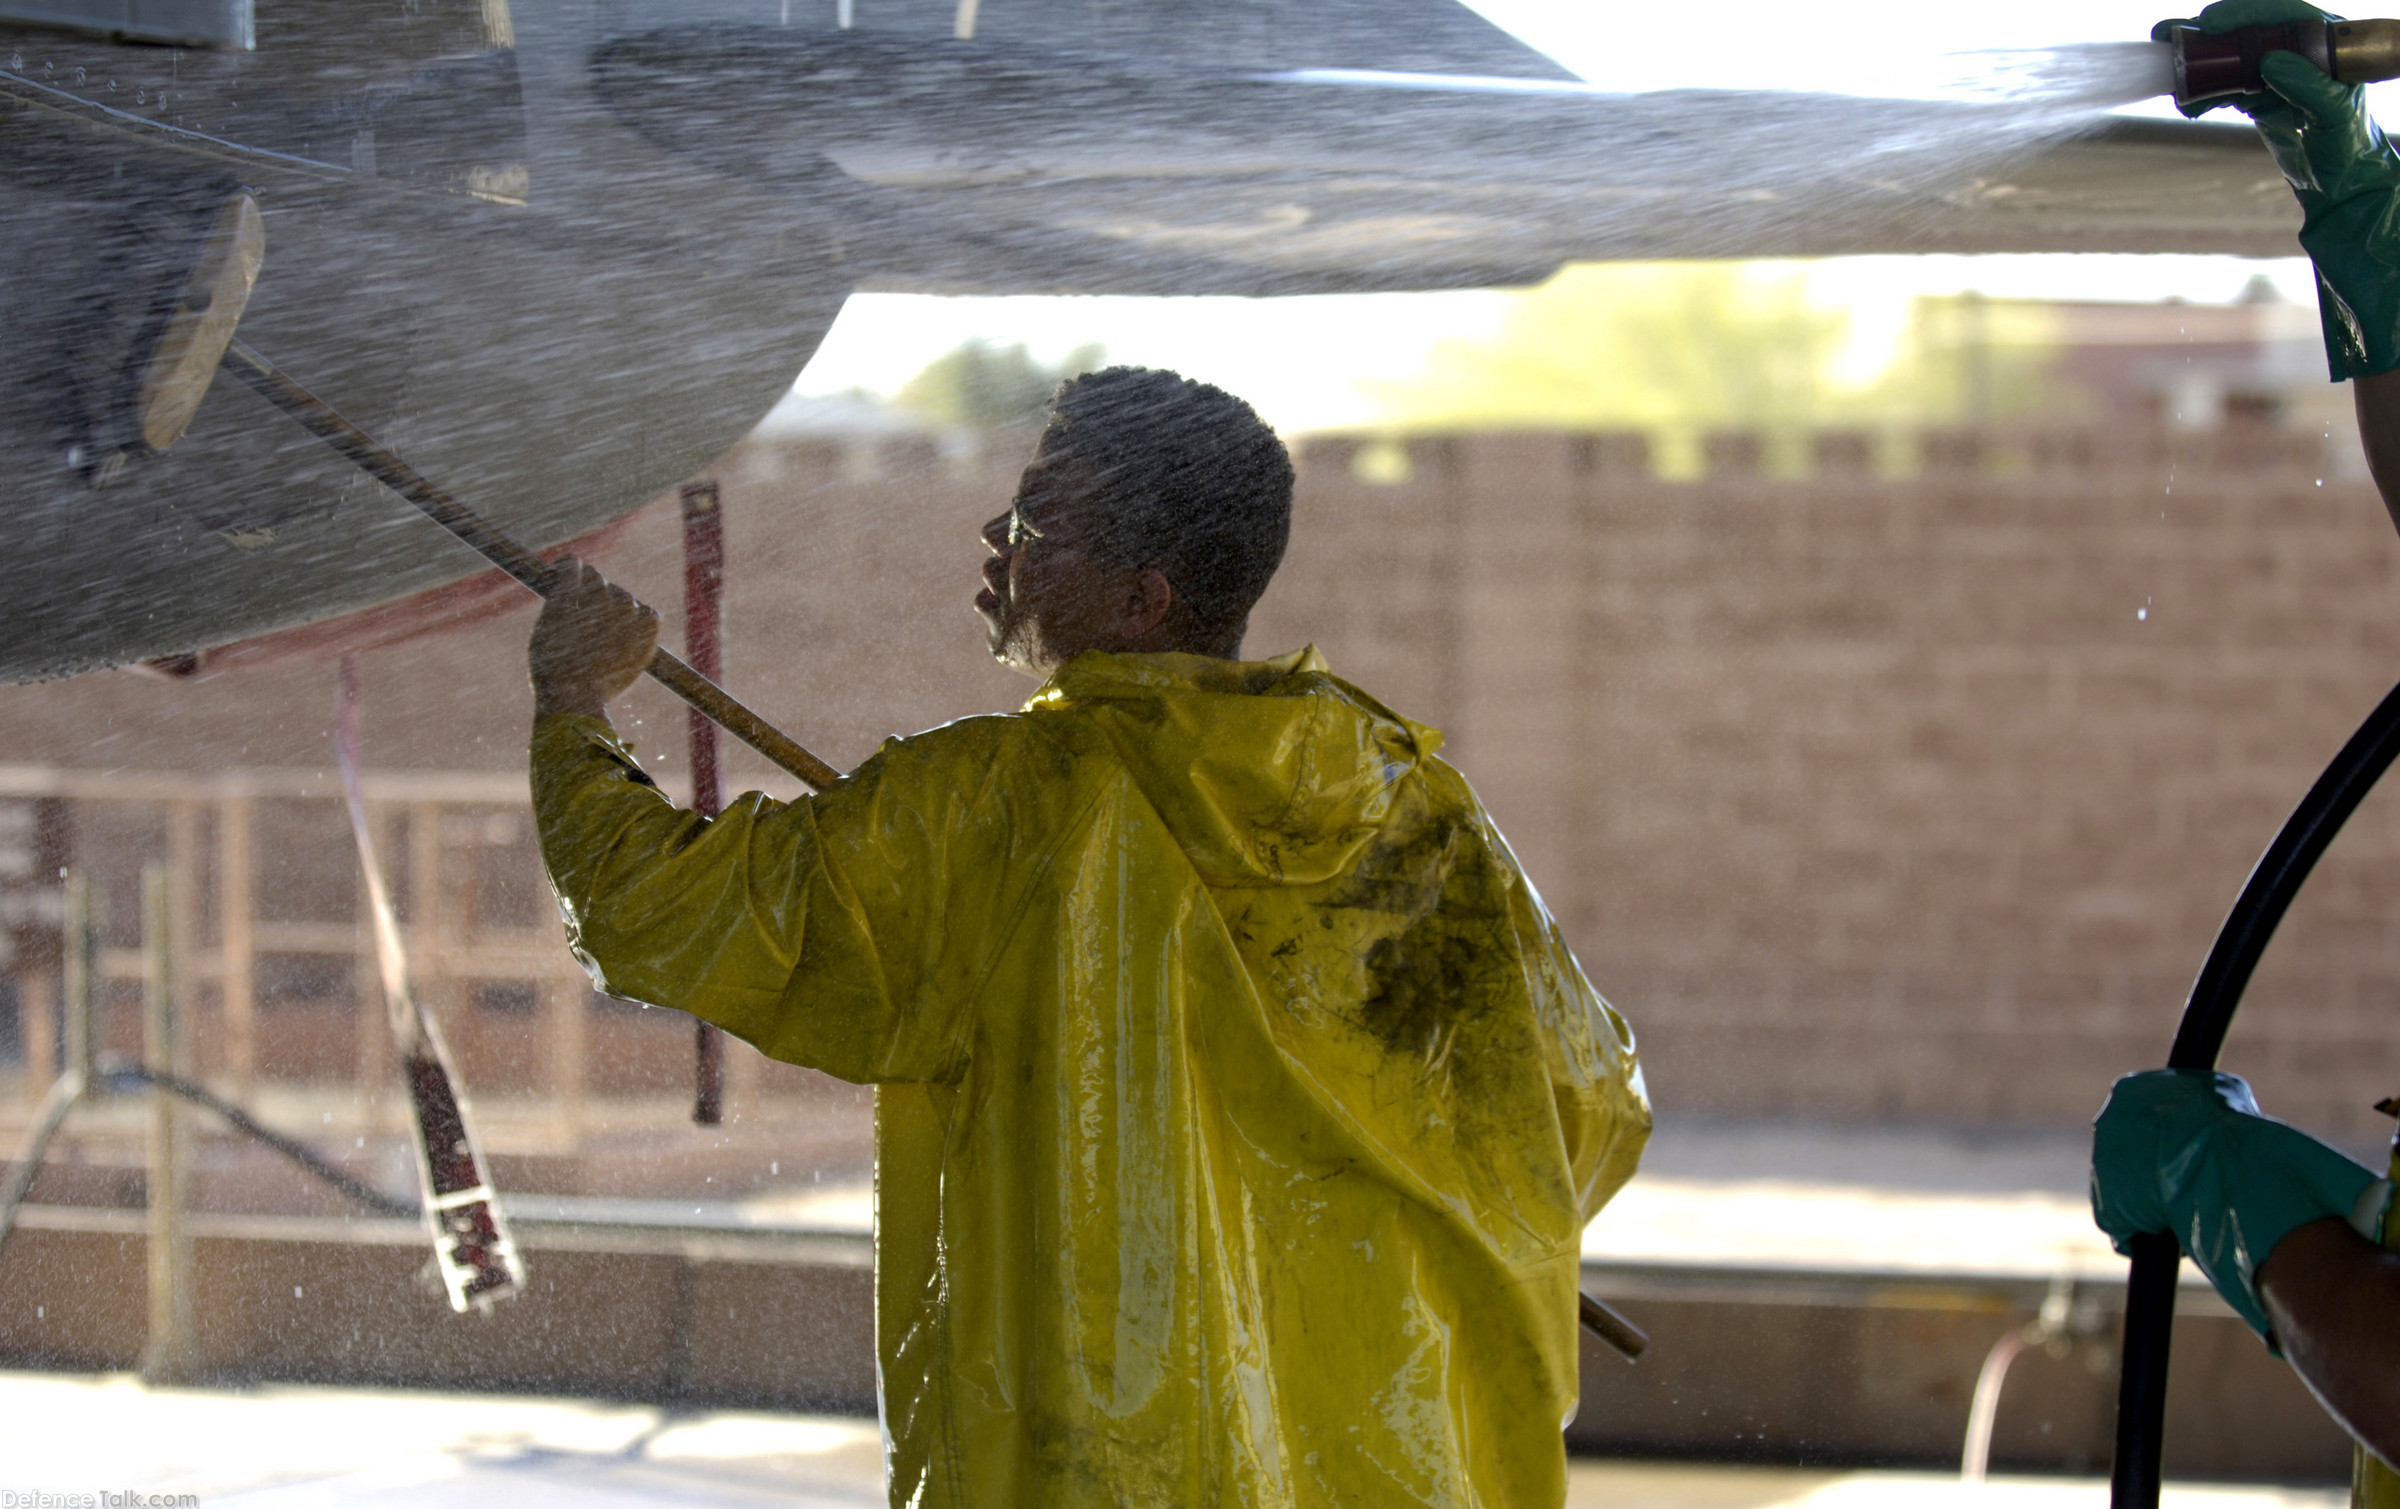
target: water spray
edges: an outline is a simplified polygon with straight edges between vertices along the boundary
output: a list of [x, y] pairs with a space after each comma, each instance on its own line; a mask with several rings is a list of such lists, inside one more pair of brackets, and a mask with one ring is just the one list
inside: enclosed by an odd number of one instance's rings
[[2400, 21], [2374, 19], [2354, 21], [2318, 20], [2254, 26], [2214, 35], [2193, 26], [2174, 26], [2165, 38], [2171, 52], [2174, 97], [2179, 105], [2191, 108], [2269, 90], [2260, 69], [2264, 58], [2273, 51], [2297, 53], [2342, 84], [2355, 85], [2400, 78]]

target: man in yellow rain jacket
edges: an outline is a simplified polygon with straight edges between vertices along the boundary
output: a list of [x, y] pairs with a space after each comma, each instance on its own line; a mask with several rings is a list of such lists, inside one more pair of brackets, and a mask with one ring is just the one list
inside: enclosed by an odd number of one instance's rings
[[648, 659], [657, 620], [584, 566], [551, 600], [534, 635], [533, 785], [544, 853], [578, 953], [608, 993], [694, 1012], [780, 1058], [877, 1087], [877, 1338], [891, 1503], [915, 1506], [1555, 1506], [1563, 1497], [1562, 1424], [1575, 1407], [1579, 1230], [1632, 1172], [1650, 1124], [1628, 1028], [1594, 992], [1466, 781], [1434, 756], [1440, 739], [1333, 676], [1313, 650], [1243, 663], [1239, 642], [1288, 536], [1292, 468], [1280, 442], [1239, 399], [1166, 373], [1114, 368], [1065, 386], [1010, 513], [990, 523], [981, 610], [1000, 658], [1047, 679], [1019, 714], [970, 718], [886, 745], [833, 790], [788, 805], [752, 794], [710, 822], [666, 802], [614, 738], [603, 709]]

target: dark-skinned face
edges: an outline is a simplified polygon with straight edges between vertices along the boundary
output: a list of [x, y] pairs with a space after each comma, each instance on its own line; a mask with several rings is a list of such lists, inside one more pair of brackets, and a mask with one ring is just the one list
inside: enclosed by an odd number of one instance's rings
[[1172, 602], [1172, 588], [1156, 569], [1112, 565], [1096, 552], [1108, 519], [1090, 469], [1070, 454], [1052, 452], [1047, 438], [1022, 476], [1011, 510], [983, 525], [982, 538], [991, 555], [983, 565], [984, 588], [974, 600], [996, 660], [1039, 678], [1086, 649], [1118, 651], [1173, 648], [1160, 639]]

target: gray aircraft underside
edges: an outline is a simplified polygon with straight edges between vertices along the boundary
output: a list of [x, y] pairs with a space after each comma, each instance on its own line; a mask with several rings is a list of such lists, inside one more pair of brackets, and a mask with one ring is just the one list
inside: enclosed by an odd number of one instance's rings
[[[1446, 0], [983, 0], [968, 41], [948, 0], [680, 4], [655, 0], [220, 0], [0, 1], [0, 16], [206, 11], [254, 26], [255, 46], [169, 46], [0, 22], [0, 303], [14, 346], [0, 373], [0, 682], [175, 655], [346, 612], [468, 575], [482, 563], [229, 379], [219, 379], [183, 440], [156, 454], [129, 437], [127, 385], [216, 205], [247, 188], [264, 212], [266, 256], [240, 335], [442, 485], [537, 547], [574, 537], [639, 505], [730, 446], [786, 390], [851, 290], [1274, 294], [1523, 284], [1569, 260], [1950, 251], [2293, 252], [2296, 215], [2271, 163], [2246, 128], [2121, 119], [2073, 137], [1985, 107], [1767, 94], [1601, 95]], [[1816, 161], [1744, 150], [1798, 128], [1840, 145]]]

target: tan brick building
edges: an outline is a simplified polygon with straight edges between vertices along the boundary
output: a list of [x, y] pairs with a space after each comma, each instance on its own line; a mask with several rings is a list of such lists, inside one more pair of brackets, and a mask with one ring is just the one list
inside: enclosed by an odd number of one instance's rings
[[[1411, 716], [1442, 727], [1602, 987], [1638, 1024], [1659, 1104], [1670, 1113], [2068, 1126], [2089, 1116], [2113, 1074], [2158, 1061], [2216, 924], [2284, 813], [2400, 670], [2399, 543], [2374, 494], [2312, 434], [2250, 427], [2190, 435], [2128, 430], [1934, 436], [1900, 448], [1896, 475], [1862, 436], [1819, 436], [1805, 479], [1757, 476], [1755, 443], [1724, 436], [1705, 481], [1655, 481], [1633, 436], [1483, 435], [1411, 442], [1404, 466], [1355, 464], [1359, 441], [1305, 442], [1292, 558], [1254, 621], [1253, 654], [1316, 641], [1339, 670]], [[1022, 440], [962, 467], [908, 444], [878, 453], [753, 441], [719, 467], [732, 539], [727, 681], [838, 765], [856, 762], [885, 734], [1013, 703], [1029, 686], [987, 664], [972, 614], [978, 523], [1005, 503]], [[525, 610], [364, 656], [367, 762], [380, 772], [483, 772], [503, 793], [391, 819], [402, 893], [416, 864], [486, 951], [433, 993], [486, 1094], [666, 1090], [689, 1059], [678, 1025], [588, 1002], [559, 957], [526, 833], [506, 798], [526, 720]], [[140, 858], [182, 849], [205, 891], [190, 920], [207, 1064], [239, 1036], [252, 1077], [336, 1080], [374, 1061], [350, 939], [358, 908], [343, 829], [320, 796], [251, 800], [245, 862], [259, 918], [234, 957], [221, 898], [234, 808], [214, 796], [195, 804], [17, 803], [29, 887], [56, 849], [100, 876], [122, 931]], [[2372, 797], [2284, 928], [2237, 1029], [2228, 1064], [2254, 1076], [2269, 1107], [2358, 1141], [2375, 1133], [2369, 1103], [2400, 1088], [2400, 790]], [[144, 771], [326, 770], [334, 672], [323, 662], [270, 664], [175, 682], [128, 672], [0, 691], [0, 763], [22, 793], [61, 769], [90, 784]], [[672, 502], [641, 515], [601, 563], [674, 616], [680, 573]], [[27, 902], [19, 932], [19, 1058], [45, 1056], [42, 912]], [[642, 748], [677, 769], [681, 714], [647, 689], [632, 700]], [[130, 1047], [130, 985], [119, 985], [114, 1033]]]

